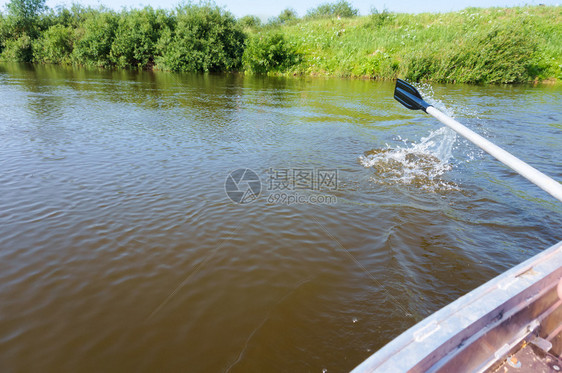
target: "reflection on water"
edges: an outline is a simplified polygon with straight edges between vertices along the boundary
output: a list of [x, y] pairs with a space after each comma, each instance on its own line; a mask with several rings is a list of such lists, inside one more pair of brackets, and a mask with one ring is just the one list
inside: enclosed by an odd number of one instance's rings
[[[414, 323], [473, 288], [561, 239], [561, 204], [445, 129], [425, 114], [407, 111], [392, 99], [393, 83], [353, 80], [264, 78], [239, 75], [200, 75], [76, 69], [53, 66], [0, 64], [0, 365], [9, 371], [232, 371], [347, 371]], [[557, 179], [562, 179], [560, 143], [560, 87], [506, 87], [432, 86], [433, 92], [424, 91], [463, 123]], [[246, 167], [256, 172], [262, 183], [262, 196], [252, 203], [237, 206], [223, 191], [228, 173]], [[337, 189], [299, 188], [292, 181], [306, 170], [337, 170]], [[337, 198], [337, 204], [269, 204], [267, 196], [279, 192], [312, 195], [322, 193]], [[271, 170], [287, 170], [289, 181], [283, 191], [269, 189]]]

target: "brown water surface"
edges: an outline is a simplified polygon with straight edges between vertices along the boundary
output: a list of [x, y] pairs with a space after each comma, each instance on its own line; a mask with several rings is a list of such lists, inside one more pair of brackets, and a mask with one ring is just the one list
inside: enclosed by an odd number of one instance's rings
[[[94, 71], [47, 66], [0, 64], [0, 370], [4, 372], [323, 372], [347, 372], [401, 332], [471, 289], [562, 239], [562, 207], [554, 199], [464, 141], [444, 132], [436, 121], [421, 113], [408, 111], [392, 99], [393, 83], [347, 80], [259, 78], [235, 75], [183, 75], [166, 73]], [[556, 87], [493, 86], [438, 86], [421, 88], [430, 100], [462, 122], [557, 179], [562, 181], [562, 88]], [[225, 194], [225, 181], [231, 171], [249, 168], [259, 177], [260, 196], [250, 203], [236, 204]], [[365, 168], [360, 157], [370, 155], [392, 156]], [[237, 177], [233, 179], [241, 191], [252, 191], [251, 184]]]

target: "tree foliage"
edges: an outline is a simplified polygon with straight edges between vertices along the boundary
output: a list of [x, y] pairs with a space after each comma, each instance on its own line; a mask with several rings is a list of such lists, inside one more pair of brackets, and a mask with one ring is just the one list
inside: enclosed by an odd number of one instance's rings
[[39, 17], [46, 9], [45, 0], [11, 0], [6, 6], [8, 12], [8, 16], [10, 17], [17, 34], [26, 33], [34, 37], [38, 30], [35, 26], [38, 24]]
[[350, 3], [344, 0], [333, 3], [326, 3], [322, 4], [317, 7], [312, 9], [307, 12], [307, 18], [323, 18], [336, 17], [347, 18], [356, 17], [358, 14], [358, 9], [352, 7]]
[[284, 23], [297, 20], [298, 19], [298, 15], [296, 11], [295, 10], [291, 8], [287, 8], [280, 13], [278, 17], [280, 23]]
[[260, 26], [261, 26], [261, 21], [259, 17], [251, 15], [247, 15], [239, 19], [238, 22], [243, 28], [256, 28]]

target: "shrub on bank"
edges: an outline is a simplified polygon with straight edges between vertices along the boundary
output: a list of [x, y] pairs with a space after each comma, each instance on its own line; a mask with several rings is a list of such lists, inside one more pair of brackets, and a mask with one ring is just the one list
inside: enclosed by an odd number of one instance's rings
[[294, 9], [290, 8], [286, 8], [281, 12], [277, 18], [278, 18], [281, 24], [282, 24], [298, 20], [298, 15], [296, 11]]
[[345, 18], [356, 17], [358, 14], [358, 9], [352, 7], [350, 3], [344, 0], [333, 3], [326, 3], [319, 5], [319, 6], [308, 11], [306, 17], [309, 18], [321, 18], [336, 17]]
[[380, 12], [374, 7], [373, 7], [369, 16], [369, 21], [366, 25], [367, 27], [378, 28], [391, 23], [397, 17], [386, 9]]
[[1, 12], [0, 15], [0, 57], [5, 46], [6, 41], [10, 38], [9, 28], [8, 27], [6, 18]]
[[251, 73], [257, 73], [261, 74], [271, 72], [278, 72], [286, 70], [295, 65], [299, 62], [300, 58], [294, 46], [287, 42], [284, 36], [278, 32], [270, 32], [266, 33], [259, 33], [251, 37], [248, 42], [245, 49], [243, 59], [245, 70]]
[[238, 22], [242, 28], [257, 28], [261, 26], [261, 19], [256, 16], [251, 15], [247, 15], [239, 19]]
[[110, 61], [118, 67], [131, 67], [144, 69], [153, 67], [155, 60], [155, 53], [156, 45], [164, 29], [169, 29], [173, 23], [171, 18], [164, 10], [155, 10], [149, 6], [141, 10], [123, 11], [119, 16], [115, 33], [115, 37], [112, 44], [110, 54]]
[[77, 39], [74, 45], [74, 49], [72, 54], [72, 58], [75, 63], [93, 66], [104, 67], [110, 66], [112, 63], [110, 56], [111, 49], [115, 36], [118, 23], [116, 14], [111, 11], [95, 12], [88, 16], [76, 31], [76, 35]]
[[31, 62], [33, 59], [32, 38], [23, 31], [18, 37], [13, 38], [9, 38], [4, 41], [2, 50], [1, 59], [6, 61], [27, 62]]
[[164, 30], [157, 44], [157, 50], [159, 55], [156, 59], [157, 67], [164, 70], [193, 72], [224, 71], [232, 71], [241, 65], [245, 36], [233, 15], [216, 6], [200, 6], [186, 5], [175, 10], [175, 26]]
[[61, 24], [57, 24], [48, 28], [33, 44], [33, 60], [37, 62], [63, 64], [67, 64], [71, 62], [71, 57], [73, 49], [74, 30]]

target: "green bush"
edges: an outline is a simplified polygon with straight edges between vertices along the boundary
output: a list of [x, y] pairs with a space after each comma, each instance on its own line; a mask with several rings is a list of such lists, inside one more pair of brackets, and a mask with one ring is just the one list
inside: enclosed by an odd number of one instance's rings
[[156, 58], [157, 67], [165, 70], [178, 71], [204, 72], [215, 71], [230, 71], [240, 67], [245, 37], [239, 25], [233, 15], [216, 6], [205, 5], [201, 6], [187, 5], [177, 9], [175, 14], [177, 22], [174, 29], [169, 28], [163, 31], [157, 47], [160, 56]]
[[290, 23], [294, 23], [298, 20], [298, 16], [295, 10], [290, 8], [287, 8], [280, 13], [279, 16], [269, 18], [266, 27], [272, 29], [270, 28], [275, 28]]
[[294, 66], [300, 62], [300, 57], [293, 46], [287, 42], [285, 38], [281, 33], [274, 32], [268, 33], [260, 33], [250, 38], [245, 50], [243, 58], [244, 66], [245, 70], [251, 73], [258, 73], [279, 72]]
[[368, 26], [376, 28], [382, 27], [383, 25], [391, 23], [396, 17], [395, 15], [390, 12], [385, 8], [381, 13], [374, 7], [373, 7], [369, 16], [369, 21], [367, 24]]
[[73, 48], [74, 32], [72, 28], [59, 24], [58, 24], [51, 27], [41, 34], [40, 38], [33, 42], [33, 51], [34, 61], [48, 63], [70, 63]]
[[6, 42], [10, 37], [10, 32], [8, 24], [6, 18], [2, 15], [4, 14], [0, 13], [0, 55], [1, 55], [4, 48], [4, 46]]
[[76, 30], [77, 40], [74, 47], [72, 58], [75, 63], [80, 64], [103, 67], [112, 65], [110, 54], [117, 27], [117, 17], [114, 12], [106, 10], [89, 14], [81, 26]]
[[154, 65], [156, 44], [160, 37], [163, 29], [168, 28], [172, 24], [169, 15], [163, 10], [155, 10], [150, 7], [147, 7], [141, 10], [133, 10], [129, 12], [122, 12], [119, 17], [115, 38], [111, 46], [110, 59], [113, 63], [120, 67], [128, 67], [149, 68]]
[[6, 40], [1, 54], [0, 59], [5, 61], [22, 62], [32, 62], [33, 58], [32, 43], [32, 38], [25, 33], [21, 33], [18, 38], [11, 38]]
[[312, 9], [307, 12], [307, 18], [321, 18], [336, 17], [347, 18], [356, 17], [358, 14], [358, 9], [352, 7], [350, 3], [346, 1], [342, 0], [335, 3], [327, 3], [319, 5], [317, 8]]
[[256, 28], [260, 26], [261, 26], [261, 21], [259, 17], [250, 15], [248, 15], [239, 19], [238, 22], [242, 28]]
[[295, 21], [298, 19], [298, 15], [296, 11], [295, 10], [291, 8], [287, 8], [281, 12], [277, 18], [278, 18], [281, 24], [293, 21]]

